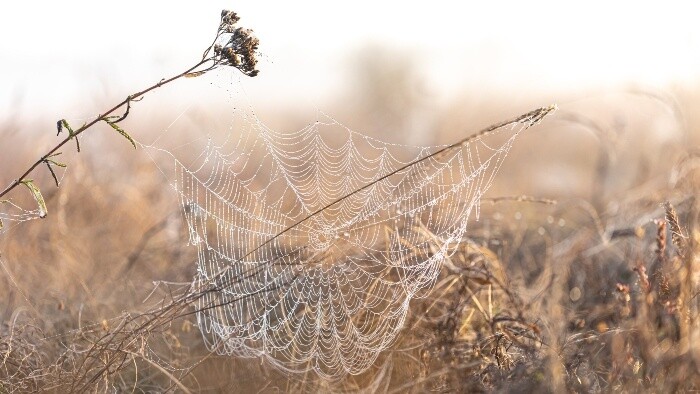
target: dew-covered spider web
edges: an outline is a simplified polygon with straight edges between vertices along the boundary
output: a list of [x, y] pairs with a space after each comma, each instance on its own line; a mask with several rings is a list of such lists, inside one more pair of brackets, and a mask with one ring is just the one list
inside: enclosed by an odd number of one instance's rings
[[197, 160], [184, 164], [176, 159], [177, 189], [189, 231], [190, 242], [198, 248], [197, 270], [191, 297], [197, 311], [197, 320], [208, 347], [221, 354], [243, 357], [264, 357], [281, 370], [292, 372], [314, 371], [323, 378], [333, 380], [368, 370], [383, 350], [389, 348], [402, 330], [411, 299], [427, 296], [444, 263], [464, 238], [470, 221], [478, 216], [480, 199], [489, 188], [519, 133], [542, 119], [553, 107], [546, 107], [492, 127], [452, 145], [419, 147], [388, 143], [354, 132], [328, 116], [296, 132], [282, 133], [266, 127], [255, 117], [233, 132], [230, 140], [222, 144], [209, 143]]
[[39, 218], [46, 214], [41, 209], [27, 210], [10, 200], [0, 201], [0, 236], [10, 228], [18, 223]]

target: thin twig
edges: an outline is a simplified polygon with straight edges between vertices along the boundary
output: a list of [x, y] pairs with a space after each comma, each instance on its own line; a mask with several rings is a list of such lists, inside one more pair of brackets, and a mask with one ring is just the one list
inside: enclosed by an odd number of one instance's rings
[[209, 62], [216, 61], [213, 57], [201, 61], [184, 71], [172, 77], [162, 80], [155, 84], [141, 91], [131, 95], [121, 102], [98, 116], [94, 119], [76, 130], [75, 132], [64, 139], [37, 160], [27, 169], [0, 193], [0, 198], [4, 196], [21, 184], [33, 170], [75, 137], [75, 138], [97, 123], [104, 120], [105, 118], [126, 105], [133, 100], [141, 97], [151, 91], [180, 78]]
[[[0, 199], [21, 184], [26, 182], [27, 176], [38, 166], [54, 155], [67, 143], [72, 139], [76, 140], [77, 151], [80, 151], [78, 136], [99, 122], [105, 121], [118, 131], [128, 138], [115, 124], [124, 120], [129, 114], [131, 102], [138, 100], [151, 91], [183, 77], [189, 77], [207, 72], [219, 66], [231, 66], [248, 76], [254, 76], [258, 74], [256, 57], [259, 41], [253, 36], [249, 30], [239, 28], [235, 26], [239, 19], [237, 15], [231, 11], [224, 10], [214, 39], [209, 47], [205, 51], [201, 60], [186, 70], [171, 77], [162, 79], [148, 88], [127, 96], [127, 98], [74, 131], [63, 118], [57, 122], [58, 135], [66, 127], [70, 134], [32, 164], [0, 193]], [[126, 105], [125, 113], [120, 116], [111, 115]], [[218, 43], [220, 38], [226, 35], [231, 38], [222, 45]]]

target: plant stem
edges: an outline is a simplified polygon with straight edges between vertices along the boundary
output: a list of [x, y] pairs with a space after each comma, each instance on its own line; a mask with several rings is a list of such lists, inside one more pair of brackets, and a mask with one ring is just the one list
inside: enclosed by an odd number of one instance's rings
[[216, 66], [216, 60], [212, 57], [204, 58], [196, 64], [185, 71], [166, 79], [162, 79], [157, 83], [145, 89], [131, 95], [118, 104], [99, 115], [93, 120], [79, 128], [71, 135], [64, 139], [37, 160], [26, 170], [10, 184], [0, 193], [0, 199], [22, 183], [32, 172], [35, 168], [44, 163], [46, 159], [55, 153], [73, 138], [77, 138], [82, 133], [97, 123], [104, 120], [111, 114], [125, 106], [130, 102], [143, 96], [147, 93], [162, 86], [185, 76], [193, 72], [208, 62], [213, 62], [212, 66], [205, 68], [205, 72]]

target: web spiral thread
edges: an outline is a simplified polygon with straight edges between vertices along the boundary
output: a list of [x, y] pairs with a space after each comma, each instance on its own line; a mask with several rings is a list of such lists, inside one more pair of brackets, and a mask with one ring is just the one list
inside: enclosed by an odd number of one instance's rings
[[279, 133], [253, 121], [228, 144], [208, 147], [194, 165], [177, 164], [177, 185], [192, 244], [198, 247], [198, 268], [193, 287], [198, 324], [208, 346], [219, 353], [244, 357], [264, 357], [283, 371], [298, 372], [313, 370], [325, 379], [336, 380], [348, 374], [359, 374], [371, 367], [381, 352], [391, 346], [403, 326], [411, 299], [425, 296], [435, 282], [444, 261], [464, 237], [470, 218], [478, 214], [480, 197], [486, 192], [519, 133], [545, 116], [553, 107], [544, 108], [492, 127], [450, 146], [414, 147], [386, 143], [354, 132], [329, 118], [292, 133]]

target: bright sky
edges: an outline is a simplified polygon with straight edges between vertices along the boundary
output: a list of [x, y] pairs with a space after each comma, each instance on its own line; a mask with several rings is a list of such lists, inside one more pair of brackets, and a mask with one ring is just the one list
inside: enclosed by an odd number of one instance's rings
[[432, 93], [445, 98], [465, 90], [479, 92], [539, 89], [559, 90], [608, 87], [619, 84], [662, 86], [670, 83], [697, 86], [700, 81], [700, 37], [696, 2], [550, 1], [504, 2], [492, 1], [419, 2], [360, 0], [349, 2], [299, 0], [270, 2], [248, 0], [193, 2], [126, 0], [108, 3], [83, 0], [58, 1], [15, 1], [5, 4], [0, 19], [0, 113], [18, 111], [17, 102], [21, 103], [20, 114], [40, 105], [51, 116], [61, 113], [64, 103], [111, 92], [120, 96], [193, 64], [211, 40], [222, 8], [234, 9], [242, 18], [240, 25], [254, 29], [261, 41], [262, 59], [260, 76], [244, 84], [253, 101], [282, 104], [290, 100], [323, 108], [323, 101], [337, 93], [350, 74], [347, 58], [370, 43], [398, 49], [415, 55]]

